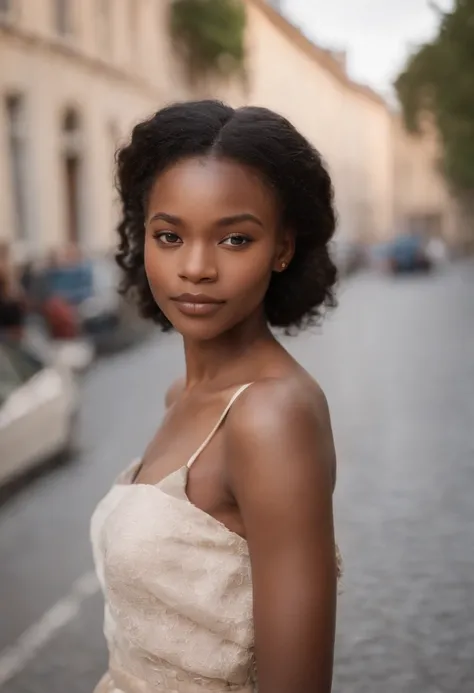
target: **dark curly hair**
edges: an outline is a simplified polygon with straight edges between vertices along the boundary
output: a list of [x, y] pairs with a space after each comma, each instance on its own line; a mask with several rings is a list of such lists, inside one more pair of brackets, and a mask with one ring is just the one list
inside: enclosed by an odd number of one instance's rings
[[130, 143], [117, 153], [117, 185], [122, 205], [122, 219], [118, 227], [120, 239], [116, 259], [124, 274], [120, 289], [123, 295], [133, 294], [144, 317], [153, 319], [165, 331], [173, 327], [155, 302], [148, 284], [144, 267], [144, 230], [146, 206], [151, 188], [158, 175], [175, 163], [185, 158], [213, 155], [253, 167], [275, 191], [281, 205], [283, 226], [292, 230], [295, 235], [295, 253], [285, 273], [273, 273], [265, 298], [265, 314], [270, 325], [287, 328], [308, 326], [317, 323], [325, 308], [335, 306], [334, 288], [338, 274], [329, 254], [328, 245], [334, 233], [336, 224], [331, 180], [320, 155], [300, 133], [283, 117], [265, 108], [249, 107], [234, 109], [218, 101], [206, 100], [174, 104], [159, 111], [149, 119], [135, 126]]

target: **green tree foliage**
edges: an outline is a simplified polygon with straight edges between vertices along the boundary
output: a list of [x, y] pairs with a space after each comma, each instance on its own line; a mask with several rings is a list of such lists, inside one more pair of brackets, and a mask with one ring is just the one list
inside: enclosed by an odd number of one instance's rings
[[444, 145], [443, 169], [455, 192], [462, 197], [474, 198], [474, 0], [455, 0], [453, 11], [441, 14], [441, 22], [438, 36], [430, 43], [424, 45], [409, 59], [404, 72], [399, 77], [395, 86], [404, 111], [406, 126], [412, 131], [418, 130], [422, 113], [427, 111], [433, 114]]
[[190, 77], [194, 79], [211, 74], [226, 76], [238, 72], [244, 73], [246, 15], [244, 3], [240, 0], [173, 0], [170, 11], [170, 28], [173, 39], [188, 68]]

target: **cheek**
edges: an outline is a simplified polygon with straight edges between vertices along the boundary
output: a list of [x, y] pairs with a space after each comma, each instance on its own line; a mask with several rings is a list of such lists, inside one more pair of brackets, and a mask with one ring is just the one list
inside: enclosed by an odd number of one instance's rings
[[169, 273], [169, 263], [168, 266], [168, 274], [166, 271], [166, 263], [164, 263], [157, 250], [151, 243], [145, 243], [144, 256], [144, 267], [148, 282], [155, 297], [166, 285], [166, 278]]
[[273, 264], [267, 253], [254, 253], [251, 252], [243, 254], [238, 258], [230, 258], [225, 267], [222, 268], [222, 280], [228, 285], [232, 292], [236, 297], [246, 295], [256, 296], [266, 292], [270, 279]]

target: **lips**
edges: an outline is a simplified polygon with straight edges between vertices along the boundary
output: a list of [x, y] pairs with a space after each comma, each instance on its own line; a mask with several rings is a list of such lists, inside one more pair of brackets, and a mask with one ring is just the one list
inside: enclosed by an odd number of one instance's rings
[[195, 304], [220, 304], [224, 302], [204, 294], [195, 294], [185, 293], [173, 298], [176, 302]]
[[211, 315], [218, 311], [224, 302], [204, 294], [183, 294], [172, 299], [176, 304], [178, 308], [183, 314], [191, 316], [206, 316]]

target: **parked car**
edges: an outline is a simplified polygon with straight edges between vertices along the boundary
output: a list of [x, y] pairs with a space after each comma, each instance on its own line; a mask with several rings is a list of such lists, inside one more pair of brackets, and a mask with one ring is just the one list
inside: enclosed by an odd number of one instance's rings
[[403, 273], [424, 272], [429, 271], [432, 267], [432, 263], [426, 249], [423, 239], [416, 235], [406, 234], [397, 237], [388, 243], [376, 246], [373, 250], [373, 257], [376, 265], [386, 271], [395, 274]]
[[119, 269], [114, 260], [106, 255], [92, 260], [93, 280], [93, 294], [78, 306], [83, 334], [90, 339], [98, 353], [115, 351], [132, 345], [149, 334], [153, 325], [139, 317], [137, 309], [121, 296], [118, 292], [120, 276]]
[[73, 445], [78, 399], [77, 389], [71, 372], [66, 369], [48, 362], [34, 352], [16, 343], [2, 343], [0, 345], [0, 484], [12, 479], [46, 460], [71, 449]]
[[130, 346], [150, 332], [151, 325], [139, 317], [137, 309], [118, 294], [119, 269], [111, 256], [104, 255], [83, 261], [83, 267], [67, 266], [44, 272], [39, 271], [30, 283], [30, 292], [36, 299], [40, 295], [34, 321], [37, 331], [43, 333], [45, 337], [61, 343], [61, 349], [64, 350], [68, 342], [80, 345], [79, 359], [81, 368], [90, 361], [84, 346], [90, 345], [91, 354], [112, 352]]

